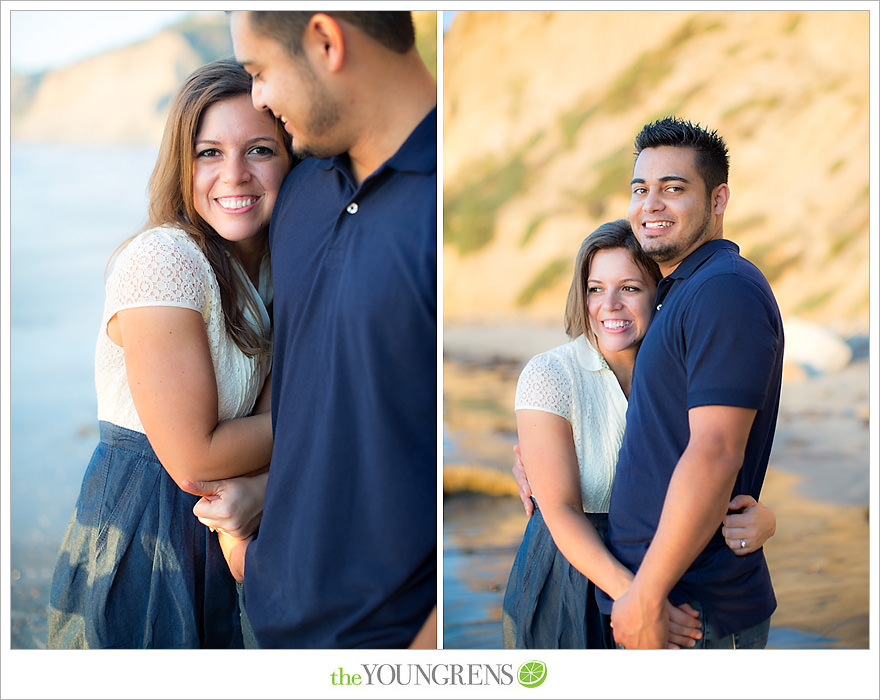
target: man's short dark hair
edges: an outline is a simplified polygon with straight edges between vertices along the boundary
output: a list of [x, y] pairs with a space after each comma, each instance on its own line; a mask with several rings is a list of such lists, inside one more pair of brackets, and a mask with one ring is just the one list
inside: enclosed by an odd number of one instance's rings
[[727, 148], [721, 136], [714, 130], [710, 131], [705, 128], [686, 120], [670, 116], [645, 125], [635, 139], [635, 154], [636, 158], [644, 149], [665, 146], [693, 148], [696, 152], [695, 166], [706, 184], [707, 193], [711, 193], [719, 184], [727, 183], [729, 174], [729, 160]]
[[[359, 29], [383, 46], [397, 53], [404, 54], [415, 45], [415, 30], [411, 11], [328, 11], [323, 13], [336, 19], [347, 22]], [[251, 11], [249, 17], [251, 29], [256, 33], [276, 41], [286, 48], [291, 56], [297, 57], [302, 55], [302, 38], [309, 21], [317, 12], [289, 11]]]

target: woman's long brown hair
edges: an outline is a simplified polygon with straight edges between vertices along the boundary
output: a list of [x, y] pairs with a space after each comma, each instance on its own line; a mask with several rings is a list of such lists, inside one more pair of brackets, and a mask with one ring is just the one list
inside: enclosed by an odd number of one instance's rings
[[[239, 348], [250, 357], [271, 353], [271, 340], [248, 323], [245, 317], [245, 308], [238, 300], [242, 300], [250, 307], [255, 319], [260, 317], [255, 302], [246, 291], [245, 283], [233, 268], [227, 243], [195, 210], [193, 181], [194, 144], [204, 112], [216, 102], [251, 93], [251, 76], [233, 59], [221, 59], [207, 64], [194, 71], [187, 79], [171, 105], [156, 162], [149, 181], [149, 202], [147, 222], [140, 232], [159, 226], [170, 225], [185, 231], [198, 245], [207, 258], [219, 284], [222, 309], [228, 333]], [[294, 162], [290, 147], [290, 138], [278, 121], [276, 132], [290, 162]]]

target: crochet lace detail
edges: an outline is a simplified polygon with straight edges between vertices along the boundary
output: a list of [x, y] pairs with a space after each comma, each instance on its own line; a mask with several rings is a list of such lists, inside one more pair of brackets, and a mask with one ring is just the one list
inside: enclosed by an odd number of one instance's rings
[[125, 309], [150, 306], [172, 306], [192, 309], [200, 313], [204, 320], [218, 387], [218, 412], [221, 420], [247, 415], [251, 411], [270, 367], [268, 359], [258, 360], [244, 355], [226, 333], [218, 284], [208, 261], [197, 245], [185, 232], [171, 228], [157, 228], [144, 232], [130, 242], [119, 254], [105, 285], [106, 294], [104, 312], [96, 346], [95, 377], [98, 402], [98, 418], [140, 432], [144, 431], [132, 400], [126, 376], [123, 350], [110, 339], [106, 332], [107, 324], [116, 313]]
[[625, 424], [626, 400], [615, 377], [604, 362], [598, 361], [596, 370], [585, 368], [578, 360], [578, 353], [596, 353], [589, 345], [578, 347], [578, 343], [586, 343], [582, 336], [574, 341], [535, 356], [526, 365], [519, 378], [516, 394], [515, 409], [536, 409], [559, 415], [571, 424], [580, 475], [582, 502], [585, 512], [607, 512], [618, 452], [622, 440]]
[[133, 241], [120, 255], [113, 273], [107, 280], [108, 303], [113, 299], [114, 313], [127, 308], [156, 305], [169, 305], [186, 307], [202, 312], [207, 311], [208, 284], [213, 281], [213, 274], [205, 275], [204, 258], [195, 243], [174, 234], [169, 230], [160, 229], [151, 235], [147, 235]]

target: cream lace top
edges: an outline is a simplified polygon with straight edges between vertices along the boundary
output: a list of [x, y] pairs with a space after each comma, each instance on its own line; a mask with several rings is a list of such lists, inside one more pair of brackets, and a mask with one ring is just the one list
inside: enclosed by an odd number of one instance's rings
[[[251, 412], [271, 366], [269, 358], [259, 360], [246, 356], [226, 333], [218, 283], [207, 259], [192, 239], [184, 231], [169, 227], [160, 227], [143, 232], [130, 242], [118, 256], [105, 284], [105, 303], [95, 356], [95, 375], [98, 419], [142, 433], [144, 429], [136, 411], [128, 386], [123, 351], [107, 334], [107, 324], [118, 311], [135, 307], [170, 306], [193, 309], [201, 313], [206, 327], [218, 390], [218, 413], [221, 420], [244, 416]], [[258, 302], [259, 321], [248, 312], [248, 321], [270, 333], [270, 321], [266, 308], [271, 301], [272, 291], [268, 257], [260, 270], [259, 290], [255, 289], [243, 268], [238, 263], [234, 266]]]
[[516, 390], [515, 409], [535, 409], [559, 415], [571, 423], [580, 474], [582, 504], [585, 512], [607, 513], [618, 454], [624, 432], [627, 400], [615, 376], [597, 350], [581, 335], [574, 340], [533, 357], [521, 372]]

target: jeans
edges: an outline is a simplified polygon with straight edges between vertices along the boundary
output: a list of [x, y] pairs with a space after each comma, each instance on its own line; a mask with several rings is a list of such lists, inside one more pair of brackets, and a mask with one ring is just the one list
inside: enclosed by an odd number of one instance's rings
[[236, 582], [236, 587], [238, 594], [242, 636], [245, 649], [260, 649], [259, 645], [257, 641], [245, 609], [243, 599], [243, 582]]
[[704, 649], [765, 649], [768, 640], [770, 625], [770, 617], [764, 621], [744, 630], [723, 636], [713, 635], [713, 629], [706, 618], [704, 611], [699, 603], [693, 601], [689, 604], [700, 613], [702, 639], [696, 641], [696, 646], [691, 648]]
[[[708, 623], [701, 605], [697, 602], [691, 600], [690, 605], [699, 612], [701, 624], [702, 638], [697, 640], [695, 646], [690, 649], [765, 649], [768, 640], [771, 618], [767, 618], [763, 622], [741, 631], [719, 637]], [[617, 649], [625, 649], [619, 644], [615, 644]]]

